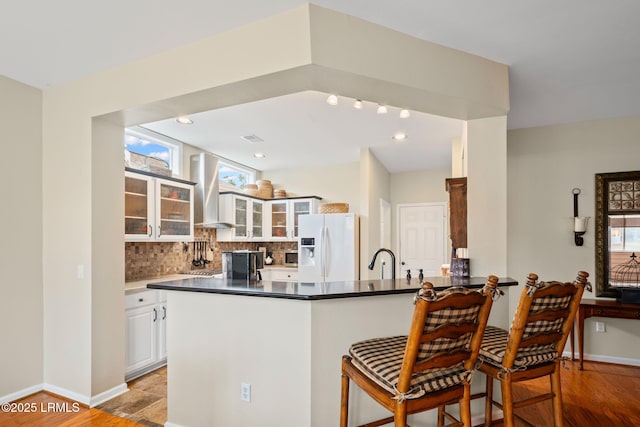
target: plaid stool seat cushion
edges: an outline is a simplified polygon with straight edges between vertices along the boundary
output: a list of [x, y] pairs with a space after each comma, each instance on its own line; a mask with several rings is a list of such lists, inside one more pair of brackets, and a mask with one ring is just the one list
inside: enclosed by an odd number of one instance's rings
[[[479, 356], [482, 361], [498, 367], [502, 367], [502, 361], [506, 350], [509, 333], [506, 330], [492, 326], [487, 326], [485, 332], [481, 346]], [[514, 367], [526, 367], [556, 360], [557, 354], [553, 345], [533, 345], [518, 351], [517, 356], [514, 362]]]
[[[408, 336], [395, 336], [397, 337], [379, 338], [371, 339], [353, 344], [349, 350], [353, 364], [376, 383], [392, 394], [398, 393], [395, 389], [397, 385]], [[463, 362], [451, 368], [443, 369], [433, 369], [414, 374], [410, 387], [410, 394], [406, 398], [419, 397], [425, 393], [445, 389], [462, 383], [468, 378], [468, 374], [464, 367]]]

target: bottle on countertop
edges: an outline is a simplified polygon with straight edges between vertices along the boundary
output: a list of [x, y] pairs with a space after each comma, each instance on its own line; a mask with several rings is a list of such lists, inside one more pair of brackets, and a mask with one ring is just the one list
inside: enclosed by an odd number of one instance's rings
[[406, 275], [407, 281], [411, 281], [412, 276], [411, 275], [411, 270], [409, 269], [407, 269], [407, 277]]
[[419, 269], [419, 279], [420, 283], [422, 283], [424, 278], [423, 269]]

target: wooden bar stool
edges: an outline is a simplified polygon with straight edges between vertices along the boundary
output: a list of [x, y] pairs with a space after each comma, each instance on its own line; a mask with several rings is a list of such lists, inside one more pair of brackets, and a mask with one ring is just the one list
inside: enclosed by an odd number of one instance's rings
[[[513, 427], [515, 417], [527, 425], [533, 425], [514, 414], [514, 409], [551, 399], [553, 403], [554, 423], [556, 427], [563, 426], [563, 410], [560, 377], [560, 364], [561, 356], [585, 287], [591, 289], [587, 281], [588, 273], [580, 271], [574, 283], [548, 282], [537, 282], [537, 274], [529, 274], [526, 286], [521, 295], [510, 331], [491, 326], [487, 326], [480, 350], [481, 365], [479, 370], [487, 375], [486, 393], [477, 397], [485, 397], [485, 426], [490, 426], [492, 422], [492, 409], [494, 405], [503, 410], [505, 427]], [[549, 375], [551, 386], [550, 392], [519, 401], [514, 403], [512, 389], [513, 383], [529, 380]], [[502, 404], [493, 400], [493, 379], [500, 381], [502, 396]]]
[[[438, 426], [444, 425], [445, 416], [456, 421], [455, 426], [471, 426], [470, 403], [470, 381], [477, 361], [480, 345], [493, 300], [498, 295], [497, 276], [490, 276], [483, 290], [472, 290], [456, 287], [435, 293], [432, 283], [425, 282], [416, 297], [413, 318], [408, 336], [401, 336], [371, 339], [353, 344], [342, 360], [342, 386], [340, 426], [348, 427], [349, 385], [350, 379], [376, 401], [394, 415], [366, 424], [367, 427], [381, 426], [395, 421], [395, 426], [406, 426], [407, 415], [438, 407]], [[444, 413], [444, 404], [459, 402], [462, 422]]]

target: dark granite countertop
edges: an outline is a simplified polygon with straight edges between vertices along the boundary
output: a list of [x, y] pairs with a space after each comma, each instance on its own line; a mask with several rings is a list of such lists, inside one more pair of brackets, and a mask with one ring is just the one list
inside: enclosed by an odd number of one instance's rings
[[[415, 277], [409, 282], [405, 279], [366, 280], [333, 282], [313, 282], [253, 281], [236, 280], [213, 278], [190, 277], [180, 280], [173, 280], [148, 284], [147, 288], [166, 290], [211, 293], [304, 300], [315, 300], [358, 297], [399, 294], [416, 292], [420, 286], [419, 280]], [[455, 278], [454, 277], [427, 277], [423, 280], [433, 283], [435, 289], [444, 289], [451, 286], [463, 286], [469, 288], [480, 288], [486, 283], [487, 277]], [[498, 287], [514, 286], [519, 285], [517, 281], [507, 277], [499, 280]]]

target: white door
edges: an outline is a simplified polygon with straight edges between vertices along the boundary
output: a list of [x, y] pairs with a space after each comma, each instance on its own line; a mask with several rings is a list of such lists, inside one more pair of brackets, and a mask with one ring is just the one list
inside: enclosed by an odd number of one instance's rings
[[424, 276], [439, 276], [441, 264], [445, 263], [446, 255], [446, 203], [431, 203], [425, 204], [398, 205], [398, 230], [400, 271], [397, 276], [406, 277], [406, 270], [411, 270], [412, 277], [418, 277], [419, 269], [423, 269]]

